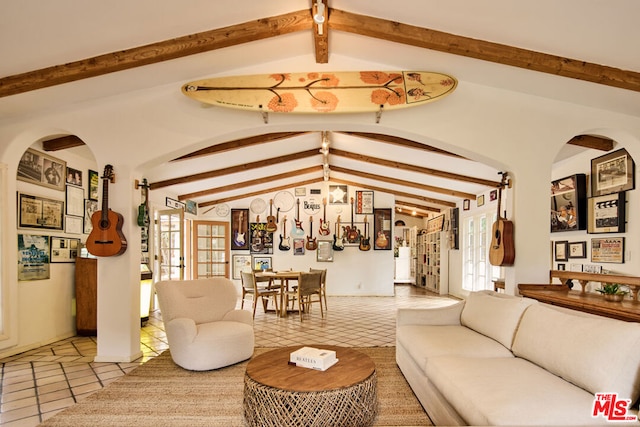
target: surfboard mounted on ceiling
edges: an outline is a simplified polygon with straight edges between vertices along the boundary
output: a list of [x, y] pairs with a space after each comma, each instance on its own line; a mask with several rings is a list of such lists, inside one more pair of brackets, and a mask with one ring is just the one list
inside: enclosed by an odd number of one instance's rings
[[267, 74], [224, 77], [200, 80], [185, 84], [181, 91], [188, 97], [203, 103], [230, 108], [257, 111], [264, 113], [274, 112], [293, 113], [354, 113], [371, 112], [412, 107], [435, 101], [451, 93], [457, 87], [457, 80], [453, 77], [440, 73], [420, 71], [363, 71], [359, 72], [323, 72]]

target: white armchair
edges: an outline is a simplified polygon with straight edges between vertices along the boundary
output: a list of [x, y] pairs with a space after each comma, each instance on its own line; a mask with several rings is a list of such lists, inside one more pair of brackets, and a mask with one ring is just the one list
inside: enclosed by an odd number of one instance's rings
[[216, 277], [217, 278], [177, 281], [162, 281], [155, 284], [156, 290], [172, 358], [176, 364], [186, 369], [198, 371], [215, 369], [234, 364], [250, 358], [254, 350], [254, 335], [252, 314], [248, 311], [235, 309], [238, 296], [235, 286], [228, 278]]

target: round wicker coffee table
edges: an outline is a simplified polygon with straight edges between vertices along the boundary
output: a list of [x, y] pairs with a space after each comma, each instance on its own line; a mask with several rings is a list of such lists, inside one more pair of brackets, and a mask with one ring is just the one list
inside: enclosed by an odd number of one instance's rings
[[247, 366], [244, 382], [244, 415], [249, 426], [351, 426], [368, 426], [373, 423], [377, 410], [377, 381], [375, 365], [368, 356], [349, 348], [325, 345], [308, 345], [317, 348], [334, 350], [339, 361], [324, 372], [288, 364], [290, 353], [304, 346], [288, 347], [270, 351], [251, 359]]

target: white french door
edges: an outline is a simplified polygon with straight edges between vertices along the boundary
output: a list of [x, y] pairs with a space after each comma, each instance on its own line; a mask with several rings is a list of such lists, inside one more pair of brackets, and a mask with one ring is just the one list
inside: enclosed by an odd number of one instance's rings
[[155, 235], [156, 241], [156, 269], [159, 273], [158, 280], [183, 280], [185, 275], [184, 234], [184, 211], [180, 209], [175, 209], [171, 210], [157, 211], [156, 231]]

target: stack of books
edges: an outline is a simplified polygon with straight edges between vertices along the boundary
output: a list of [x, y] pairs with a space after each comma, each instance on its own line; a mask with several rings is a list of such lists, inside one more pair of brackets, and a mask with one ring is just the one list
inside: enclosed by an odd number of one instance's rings
[[329, 350], [319, 349], [311, 347], [303, 347], [290, 354], [290, 363], [298, 366], [322, 371], [326, 370], [338, 362], [335, 351]]

